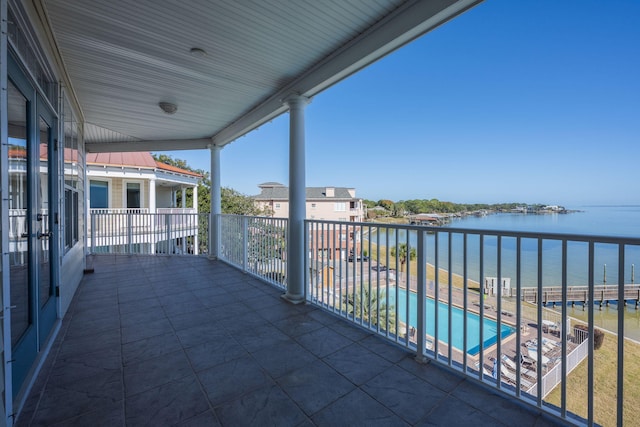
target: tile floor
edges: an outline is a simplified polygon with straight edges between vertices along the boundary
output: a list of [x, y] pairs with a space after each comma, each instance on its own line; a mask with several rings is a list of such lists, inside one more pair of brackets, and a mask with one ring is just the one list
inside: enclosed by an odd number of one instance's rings
[[557, 421], [433, 363], [419, 365], [410, 353], [311, 305], [292, 305], [279, 298], [282, 292], [223, 263], [198, 257], [102, 256], [92, 258], [95, 273], [85, 275], [51, 351], [18, 418], [17, 426], [313, 426], [427, 426], [497, 426], [501, 425], [534, 426], [556, 425]]

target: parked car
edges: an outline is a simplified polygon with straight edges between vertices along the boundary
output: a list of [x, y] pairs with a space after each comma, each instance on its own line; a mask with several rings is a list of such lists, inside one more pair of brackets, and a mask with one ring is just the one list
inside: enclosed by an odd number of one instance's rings
[[348, 262], [360, 261], [363, 262], [369, 261], [369, 257], [365, 255], [359, 254], [358, 254], [354, 256], [354, 254], [350, 254], [348, 257]]

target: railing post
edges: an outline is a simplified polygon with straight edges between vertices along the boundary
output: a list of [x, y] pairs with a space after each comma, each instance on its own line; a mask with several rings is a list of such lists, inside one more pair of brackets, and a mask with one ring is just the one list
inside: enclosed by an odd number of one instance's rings
[[[424, 231], [418, 231], [417, 234], [417, 349], [416, 360], [422, 363], [426, 362], [426, 275], [426, 252], [424, 235]], [[410, 250], [407, 246], [407, 252]]]
[[167, 249], [167, 253], [169, 254], [173, 253], [173, 243], [171, 239], [171, 223], [170, 225], [171, 219], [170, 214], [165, 214], [165, 227], [166, 235]]
[[96, 215], [93, 213], [90, 214], [91, 230], [91, 253], [93, 254], [95, 253], [96, 241]]
[[133, 253], [132, 240], [133, 235], [132, 228], [132, 214], [131, 212], [127, 212], [127, 226], [126, 230], [127, 236], [127, 243], [128, 253], [131, 254]]
[[247, 272], [248, 264], [248, 217], [242, 215], [241, 219], [242, 237], [242, 268], [244, 272]]

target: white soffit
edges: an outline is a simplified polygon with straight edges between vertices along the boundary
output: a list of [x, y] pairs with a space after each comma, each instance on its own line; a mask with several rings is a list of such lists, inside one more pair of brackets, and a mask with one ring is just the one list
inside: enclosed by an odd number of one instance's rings
[[[203, 148], [209, 143], [224, 145], [286, 111], [281, 99], [292, 93], [312, 96], [433, 28], [480, 2], [480, 0], [376, 0], [263, 1], [161, 0], [117, 1], [111, 0], [40, 0], [59, 52], [86, 121], [85, 134], [88, 151], [133, 151], [161, 146], [165, 149], [182, 149]], [[177, 105], [175, 114], [165, 114], [158, 105], [162, 100]], [[190, 49], [195, 47], [205, 50], [205, 56], [191, 55]]]

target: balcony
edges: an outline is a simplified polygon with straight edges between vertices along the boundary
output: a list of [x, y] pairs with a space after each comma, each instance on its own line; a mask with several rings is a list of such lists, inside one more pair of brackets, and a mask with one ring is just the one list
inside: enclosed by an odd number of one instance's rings
[[[638, 350], [635, 343], [607, 333], [605, 337], [607, 352], [598, 350], [598, 331], [594, 319], [603, 304], [640, 301], [639, 286], [625, 281], [626, 273], [640, 255], [640, 239], [528, 233], [306, 220], [305, 255], [297, 257], [287, 249], [289, 226], [287, 219], [222, 215], [211, 222], [218, 232], [217, 263], [198, 257], [147, 257], [138, 255], [139, 246], [125, 245], [129, 256], [95, 256], [98, 274], [85, 277], [84, 287], [106, 288], [103, 295], [113, 298], [121, 332], [113, 339], [124, 347], [136, 347], [131, 343], [169, 334], [192, 364], [202, 363], [212, 370], [211, 362], [189, 360], [190, 346], [224, 338], [233, 344], [209, 344], [208, 357], [215, 359], [219, 346], [253, 357], [270, 384], [291, 398], [304, 415], [315, 422], [316, 412], [296, 397], [255, 353], [259, 350], [270, 360], [276, 356], [264, 347], [274, 346], [280, 357], [294, 353], [307, 360], [309, 352], [347, 379], [363, 393], [408, 424], [420, 424], [424, 418], [405, 417], [406, 406], [385, 400], [363, 385], [387, 369], [400, 368], [460, 400], [455, 391], [460, 384], [474, 389], [472, 397], [466, 396], [469, 413], [484, 412], [485, 406], [473, 404], [475, 394], [498, 393], [507, 407], [525, 405], [533, 418], [542, 415], [551, 423], [616, 425], [634, 414], [621, 408], [633, 405], [638, 394], [624, 370]], [[303, 262], [305, 306], [290, 306], [278, 297], [288, 289], [287, 263]], [[142, 319], [135, 325], [126, 319], [127, 306], [139, 313], [153, 309], [159, 318]], [[635, 319], [625, 316], [630, 306], [618, 311], [616, 332], [623, 336]], [[607, 286], [597, 285], [596, 265], [605, 261], [610, 267]], [[189, 341], [191, 335], [175, 325], [171, 317], [178, 316], [199, 334], [196, 344]], [[350, 406], [342, 400], [348, 392], [314, 409]], [[144, 341], [140, 351], [159, 358], [163, 353]], [[278, 369], [300, 368], [299, 361], [277, 360]], [[94, 334], [87, 325], [102, 323], [80, 317], [87, 336]], [[127, 360], [123, 352], [118, 367], [124, 370], [126, 395]], [[352, 240], [359, 241], [354, 256], [349, 260]], [[206, 396], [211, 407], [225, 403]], [[102, 312], [98, 300], [88, 306]], [[134, 331], [131, 339], [123, 335], [126, 328]], [[196, 367], [192, 371], [206, 390]], [[404, 389], [398, 384], [392, 386], [401, 394]], [[235, 358], [223, 356], [220, 364]], [[596, 381], [608, 386], [593, 388]], [[496, 416], [491, 409], [485, 415]]]
[[61, 326], [61, 330], [17, 421], [17, 425], [313, 425], [501, 425], [517, 419], [519, 425], [553, 425], [555, 420], [535, 409], [527, 408], [476, 381], [433, 363], [417, 364], [415, 354], [312, 304], [292, 305], [281, 299], [282, 291], [220, 261], [190, 256], [98, 255], [87, 259], [96, 272], [86, 275]]

